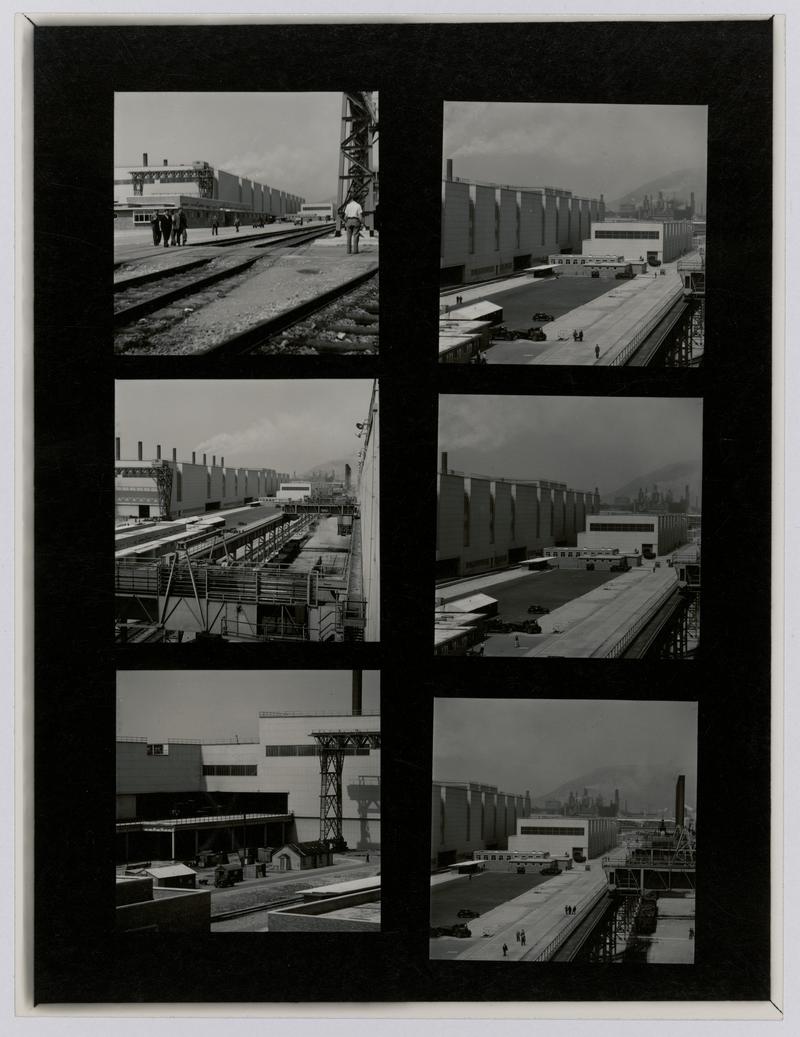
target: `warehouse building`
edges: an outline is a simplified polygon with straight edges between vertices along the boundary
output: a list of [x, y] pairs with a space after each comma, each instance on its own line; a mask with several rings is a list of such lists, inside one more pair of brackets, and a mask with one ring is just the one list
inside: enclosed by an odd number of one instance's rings
[[452, 160], [448, 160], [446, 177], [442, 182], [442, 212], [440, 264], [442, 284], [460, 284], [484, 280], [523, 270], [532, 265], [535, 260], [544, 261], [549, 253], [578, 251], [582, 240], [589, 237], [592, 226], [604, 219], [605, 207], [602, 195], [599, 200], [574, 196], [571, 191], [553, 187], [517, 187], [468, 181], [453, 177]]
[[691, 220], [649, 219], [645, 220], [622, 220], [604, 221], [602, 226], [594, 226], [582, 243], [581, 255], [603, 257], [609, 254], [624, 257], [625, 262], [670, 262], [693, 249], [693, 225]]
[[292, 712], [260, 712], [258, 741], [155, 740], [148, 737], [119, 737], [116, 748], [116, 781], [118, 860], [194, 858], [203, 850], [230, 850], [242, 845], [281, 847], [316, 843], [321, 833], [321, 791], [325, 758], [319, 736], [346, 731], [360, 733], [367, 737], [343, 750], [342, 777], [342, 835], [349, 848], [369, 850], [380, 847], [380, 714]]
[[533, 815], [518, 821], [516, 831], [508, 840], [508, 850], [535, 853], [548, 853], [552, 856], [568, 855], [572, 858], [579, 854], [593, 859], [616, 846], [618, 841], [618, 830], [616, 819], [600, 817], [557, 817], [550, 815]]
[[161, 165], [148, 163], [148, 153], [143, 153], [141, 165], [116, 167], [114, 174], [114, 210], [116, 230], [135, 229], [149, 224], [151, 217], [160, 209], [182, 209], [186, 212], [190, 227], [210, 227], [215, 216], [221, 226], [232, 226], [237, 217], [242, 222], [288, 217], [298, 212], [305, 199], [290, 193], [216, 168], [203, 159], [186, 164], [171, 164], [165, 158]]
[[180, 518], [231, 508], [276, 495], [281, 481], [289, 478], [288, 474], [265, 468], [254, 469], [225, 467], [225, 458], [212, 455], [210, 463], [207, 454], [202, 454], [198, 463], [196, 453], [192, 452], [191, 462], [178, 462], [175, 447], [170, 462], [162, 457], [161, 445], [156, 445], [156, 457], [145, 458], [141, 440], [137, 445], [137, 457], [129, 460], [122, 458], [121, 439], [117, 437], [115, 447], [115, 515], [117, 519]]
[[454, 578], [492, 570], [521, 562], [548, 546], [576, 544], [576, 536], [585, 529], [587, 516], [598, 513], [600, 504], [599, 493], [572, 490], [566, 484], [542, 480], [507, 480], [465, 475], [448, 469], [447, 454], [442, 454], [437, 486], [437, 522], [436, 571], [437, 579]]
[[578, 534], [578, 548], [587, 551], [618, 551], [622, 554], [650, 557], [663, 555], [688, 542], [688, 516], [684, 513], [646, 514], [642, 513], [605, 513], [588, 517], [585, 532]]
[[443, 867], [471, 857], [474, 851], [505, 846], [508, 839], [517, 829], [518, 821], [529, 816], [531, 808], [530, 792], [521, 795], [501, 792], [494, 786], [471, 782], [441, 781], [434, 780], [432, 786], [431, 831], [431, 867]]

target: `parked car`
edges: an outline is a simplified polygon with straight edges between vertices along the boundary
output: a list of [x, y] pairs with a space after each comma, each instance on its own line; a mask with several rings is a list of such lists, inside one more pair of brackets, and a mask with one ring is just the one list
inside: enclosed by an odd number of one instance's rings
[[615, 274], [615, 279], [633, 279], [636, 275], [631, 271], [621, 271]]
[[545, 322], [553, 321], [555, 318], [551, 315], [544, 312], [537, 312], [532, 315], [532, 320], [536, 321]]
[[549, 608], [536, 604], [533, 604], [528, 607], [527, 612], [530, 614], [549, 614], [550, 610]]
[[561, 874], [561, 870], [559, 867], [557, 862], [554, 862], [541, 869], [541, 875], [556, 875]]
[[594, 270], [592, 271], [591, 272], [591, 277], [594, 278], [599, 278], [600, 274], [599, 270]]
[[472, 919], [480, 916], [479, 912], [469, 909], [462, 909], [457, 912], [457, 918], [468, 918]]

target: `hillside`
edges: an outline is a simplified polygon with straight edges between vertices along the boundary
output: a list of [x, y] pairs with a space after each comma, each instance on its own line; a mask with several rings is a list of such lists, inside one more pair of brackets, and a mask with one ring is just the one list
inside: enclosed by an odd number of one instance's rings
[[[676, 764], [674, 768], [646, 765], [626, 764], [598, 769], [579, 775], [546, 793], [533, 797], [534, 806], [544, 807], [546, 800], [568, 801], [570, 791], [580, 798], [585, 787], [590, 795], [595, 796], [600, 793], [606, 803], [613, 801], [615, 789], [619, 789], [621, 808], [627, 803], [629, 812], [645, 811], [659, 813], [663, 811], [671, 816], [674, 809], [675, 787], [680, 765]], [[693, 776], [687, 775], [686, 805], [695, 806], [695, 782]]]

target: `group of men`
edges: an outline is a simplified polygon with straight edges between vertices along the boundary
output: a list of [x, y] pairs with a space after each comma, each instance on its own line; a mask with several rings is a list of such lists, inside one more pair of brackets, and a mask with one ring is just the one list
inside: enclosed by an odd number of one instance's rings
[[161, 210], [151, 216], [150, 220], [154, 246], [159, 244], [163, 241], [163, 247], [186, 245], [188, 233], [188, 223], [186, 214], [181, 207], [172, 212]]

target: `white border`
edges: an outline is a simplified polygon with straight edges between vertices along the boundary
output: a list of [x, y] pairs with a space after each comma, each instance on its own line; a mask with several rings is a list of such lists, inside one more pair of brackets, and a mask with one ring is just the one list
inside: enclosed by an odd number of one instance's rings
[[[172, 0], [170, 14], [154, 14], [133, 3], [114, 13], [97, 12], [95, 4], [53, 0], [45, 6], [33, 4], [16, 20], [14, 77], [17, 87], [14, 194], [17, 216], [15, 321], [17, 330], [17, 368], [13, 375], [2, 352], [0, 358], [0, 459], [7, 460], [13, 431], [10, 402], [12, 393], [17, 413], [15, 492], [17, 500], [15, 578], [18, 624], [14, 665], [17, 693], [17, 746], [22, 748], [15, 760], [17, 932], [17, 1018], [8, 1017], [12, 1032], [72, 1034], [107, 1033], [106, 1019], [114, 1018], [114, 1033], [140, 1033], [142, 1017], [154, 1033], [219, 1033], [219, 1018], [291, 1018], [293, 1027], [306, 1031], [305, 1021], [328, 1019], [326, 1030], [333, 1034], [353, 1032], [349, 1020], [370, 1016], [383, 1033], [407, 1032], [406, 1023], [391, 1020], [437, 1019], [436, 1033], [485, 1033], [484, 1019], [503, 1019], [504, 1034], [521, 1032], [517, 1019], [549, 1020], [546, 1032], [607, 1034], [642, 1033], [632, 1019], [658, 1019], [650, 1025], [665, 1033], [712, 1032], [725, 1025], [725, 1035], [754, 1032], [752, 1022], [782, 1019], [781, 939], [783, 764], [780, 748], [783, 667], [790, 682], [797, 671], [794, 638], [781, 639], [785, 603], [789, 619], [798, 614], [794, 588], [800, 567], [791, 555], [788, 564], [789, 598], [783, 601], [784, 530], [798, 530], [798, 482], [791, 472], [784, 483], [785, 444], [797, 443], [798, 418], [784, 410], [783, 379], [788, 379], [788, 399], [796, 399], [797, 365], [790, 357], [782, 364], [786, 340], [780, 318], [785, 297], [791, 327], [799, 316], [795, 294], [784, 296], [786, 243], [782, 235], [788, 199], [782, 172], [788, 152], [791, 170], [799, 168], [795, 113], [783, 111], [787, 80], [778, 59], [786, 45], [790, 88], [797, 85], [794, 69], [800, 37], [793, 21], [776, 20], [774, 225], [775, 231], [773, 454], [773, 717], [772, 882], [775, 899], [773, 910], [773, 1002], [640, 1002], [424, 1003], [363, 1005], [246, 1005], [48, 1006], [33, 1009], [30, 1004], [31, 944], [22, 936], [31, 917], [26, 872], [32, 859], [29, 798], [32, 746], [26, 740], [30, 734], [32, 646], [31, 563], [32, 475], [31, 255], [30, 177], [18, 171], [31, 168], [32, 136], [30, 109], [32, 24], [246, 24], [255, 22], [432, 21], [555, 21], [761, 18], [781, 13], [764, 1], [682, 3], [665, 14], [656, 4], [626, 0], [594, 5], [588, 16], [586, 0], [559, 0], [559, 14], [536, 13], [535, 2], [504, 2], [501, 15], [442, 0], [420, 5], [396, 1], [383, 6], [352, 0], [344, 17], [333, 3], [305, 0], [301, 16], [292, 2], [270, 4], [268, 13], [261, 4], [239, 2], [237, 13], [220, 15], [201, 0]], [[0, 651], [3, 669], [9, 670], [14, 634], [4, 606], [0, 616], [0, 635], [10, 651]], [[9, 571], [11, 524], [4, 516], [0, 532], [0, 572]], [[797, 973], [797, 929], [792, 923], [786, 948], [790, 976]], [[7, 882], [0, 908], [0, 923], [10, 921], [11, 884]], [[2, 746], [10, 762], [14, 748], [10, 724], [2, 725]], [[787, 738], [797, 731], [795, 706], [786, 700]], [[613, 1026], [565, 1023], [565, 1019], [624, 1020]], [[5, 140], [11, 140], [10, 99], [3, 107]], [[9, 994], [15, 967], [10, 957], [1, 995]], [[797, 911], [797, 883], [790, 885], [787, 908]], [[788, 831], [787, 851], [798, 848], [795, 826]], [[782, 138], [787, 113], [791, 125], [785, 148]], [[789, 771], [790, 788], [796, 788], [797, 765]], [[11, 798], [4, 780], [2, 804], [8, 806]], [[11, 861], [11, 846], [0, 840], [0, 848]], [[2, 167], [10, 186], [11, 157]], [[789, 224], [798, 233], [796, 213]], [[193, 1020], [185, 1027], [175, 1020]], [[677, 1025], [666, 1020], [691, 1020]]]

